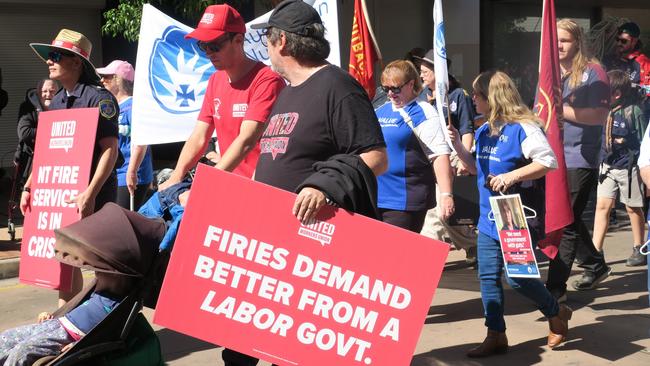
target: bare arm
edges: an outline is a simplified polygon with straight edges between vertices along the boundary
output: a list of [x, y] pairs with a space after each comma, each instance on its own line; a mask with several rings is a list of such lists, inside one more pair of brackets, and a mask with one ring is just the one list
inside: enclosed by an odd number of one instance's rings
[[255, 148], [265, 129], [266, 125], [256, 121], [248, 120], [244, 120], [241, 125], [239, 134], [224, 153], [222, 154], [221, 158], [216, 165], [216, 168], [227, 171], [231, 171], [235, 169], [251, 150]]
[[129, 162], [127, 169], [126, 178], [127, 187], [131, 195], [134, 195], [138, 180], [137, 173], [142, 162], [146, 154], [148, 147], [147, 145], [137, 145], [131, 144], [131, 154]]
[[433, 164], [434, 173], [436, 177], [436, 181], [439, 187], [440, 193], [440, 201], [438, 205], [440, 210], [439, 214], [442, 220], [445, 220], [450, 217], [454, 210], [454, 203], [452, 193], [452, 189], [453, 175], [449, 159], [449, 155], [445, 154], [434, 157]]
[[31, 186], [32, 175], [30, 171], [30, 174], [25, 183], [23, 192], [21, 193], [20, 204], [20, 209], [22, 214], [25, 215], [27, 211], [31, 211], [31, 194], [29, 190]]
[[75, 199], [78, 210], [82, 218], [94, 213], [95, 204], [95, 200], [102, 187], [114, 169], [118, 154], [118, 139], [115, 137], [105, 137], [99, 140], [100, 151], [100, 155], [96, 169], [86, 190], [78, 195]]
[[534, 161], [531, 163], [507, 173], [501, 174], [493, 178], [490, 182], [491, 189], [496, 192], [505, 191], [513, 185], [522, 181], [538, 179], [546, 175], [546, 173], [552, 169]]
[[359, 156], [364, 162], [373, 172], [376, 177], [382, 174], [387, 170], [388, 166], [388, 160], [386, 150], [386, 148], [382, 147], [363, 152]]
[[181, 181], [185, 175], [191, 168], [195, 166], [202, 155], [205, 149], [209, 139], [215, 129], [212, 125], [198, 120], [192, 132], [192, 133], [184, 145], [181, 152], [175, 168], [169, 179], [159, 186], [159, 192]]
[[448, 127], [448, 133], [452, 142], [453, 147], [457, 154], [459, 159], [470, 174], [476, 175], [476, 161], [474, 157], [470, 152], [464, 145], [460, 139], [458, 130], [456, 129], [450, 124], [446, 127]]
[[565, 103], [563, 106], [563, 114], [564, 118], [574, 122], [587, 125], [598, 126], [604, 125], [606, 121], [609, 110], [605, 108], [575, 108]]
[[[465, 133], [467, 134], [462, 135], [461, 140], [462, 140], [462, 144], [465, 148], [468, 151], [472, 151], [471, 150], [473, 143], [473, 134], [469, 133]], [[466, 166], [466, 165], [462, 160], [458, 160], [457, 163], [456, 170], [456, 174], [459, 175], [471, 175], [470, 171]]]

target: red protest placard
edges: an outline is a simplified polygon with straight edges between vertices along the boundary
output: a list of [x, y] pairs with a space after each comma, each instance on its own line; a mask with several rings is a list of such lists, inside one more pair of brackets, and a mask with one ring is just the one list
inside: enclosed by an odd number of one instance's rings
[[43, 112], [39, 114], [39, 118], [32, 171], [31, 192], [31, 211], [26, 212], [24, 223], [19, 275], [20, 282], [56, 289], [69, 290], [71, 285], [71, 267], [62, 264], [54, 259], [54, 229], [68, 225], [80, 219], [75, 205], [65, 203], [88, 186], [99, 111], [96, 107]]
[[302, 226], [290, 212], [296, 195], [205, 166], [200, 165], [174, 247], [153, 322], [177, 331], [281, 365], [409, 365], [448, 253], [449, 246], [402, 229], [330, 206], [324, 207], [315, 221]]

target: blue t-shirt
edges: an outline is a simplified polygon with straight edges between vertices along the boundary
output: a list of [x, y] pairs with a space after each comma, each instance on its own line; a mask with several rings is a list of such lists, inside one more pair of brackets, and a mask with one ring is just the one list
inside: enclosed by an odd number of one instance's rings
[[[602, 140], [602, 126], [596, 126], [583, 124], [578, 121], [564, 120], [564, 151], [567, 169], [585, 168], [596, 169], [598, 166]], [[600, 107], [609, 109], [610, 93], [609, 81], [605, 71], [599, 64], [589, 64], [581, 77], [582, 83], [572, 90], [569, 86], [569, 76], [563, 80], [563, 89], [562, 94], [563, 102], [574, 108], [596, 108]]]
[[[488, 123], [478, 128], [475, 136], [476, 142], [477, 181], [479, 193], [480, 211], [478, 226], [479, 231], [499, 241], [497, 229], [494, 221], [487, 219], [491, 209], [489, 201], [489, 196], [500, 195], [485, 186], [487, 175], [495, 176], [512, 171], [533, 161], [537, 162], [549, 168], [555, 168], [557, 164], [556, 158], [540, 127], [529, 123], [505, 123], [497, 135], [491, 137]], [[535, 181], [524, 181], [510, 188], [509, 194], [520, 193], [523, 204], [536, 210], [537, 214], [536, 218], [528, 222], [530, 230], [534, 240], [543, 236], [544, 222], [544, 194], [543, 185], [544, 179], [539, 179]]]
[[[119, 148], [124, 158], [124, 162], [123, 165], [116, 169], [118, 181], [118, 186], [126, 186], [126, 175], [131, 154], [131, 123], [132, 101], [132, 96], [120, 102], [119, 106], [120, 112], [118, 121], [119, 123], [119, 141], [118, 139]], [[153, 178], [153, 173], [151, 151], [149, 147], [148, 147], [144, 158], [137, 172], [139, 185], [152, 183]]]
[[402, 108], [395, 108], [392, 103], [386, 103], [375, 111], [377, 115], [387, 147], [388, 161], [388, 170], [377, 178], [378, 188], [378, 208], [407, 211], [416, 211], [428, 209], [435, 206], [434, 177], [433, 167], [430, 160], [439, 155], [450, 153], [450, 149], [445, 140], [444, 132], [438, 120], [437, 113], [433, 107], [426, 102], [415, 99]]
[[83, 303], [66, 314], [65, 318], [79, 330], [85, 334], [89, 332], [99, 323], [119, 304], [120, 300], [108, 295], [104, 295], [94, 292], [93, 292], [88, 299]]

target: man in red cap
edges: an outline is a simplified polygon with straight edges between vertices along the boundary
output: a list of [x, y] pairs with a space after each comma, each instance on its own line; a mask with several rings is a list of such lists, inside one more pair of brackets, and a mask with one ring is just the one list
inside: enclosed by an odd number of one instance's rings
[[259, 140], [264, 130], [265, 123], [276, 97], [285, 84], [281, 77], [262, 63], [248, 58], [244, 52], [244, 35], [246, 31], [245, 23], [239, 13], [227, 4], [208, 6], [198, 24], [197, 28], [185, 37], [198, 40], [198, 47], [205, 53], [217, 70], [209, 80], [202, 108], [193, 131], [182, 150], [175, 169], [168, 180], [159, 186], [159, 190], [163, 190], [170, 186], [183, 180], [184, 176], [200, 159], [212, 134], [216, 130], [221, 157], [215, 167], [251, 178], [253, 174], [259, 154]]

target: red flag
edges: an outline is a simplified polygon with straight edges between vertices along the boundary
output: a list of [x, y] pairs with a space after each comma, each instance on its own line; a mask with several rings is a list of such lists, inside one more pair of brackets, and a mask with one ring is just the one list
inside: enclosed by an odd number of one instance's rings
[[364, 0], [355, 0], [350, 52], [349, 73], [364, 87], [371, 100], [375, 95], [374, 72], [374, 63], [381, 58], [373, 36], [372, 29], [367, 19], [365, 8]]
[[562, 130], [558, 122], [562, 117], [561, 78], [557, 44], [557, 33], [554, 0], [544, 0], [541, 33], [539, 72], [539, 81], [536, 99], [536, 112], [545, 125], [547, 139], [557, 158], [558, 168], [546, 174], [546, 208], [545, 225], [546, 239], [539, 243], [539, 247], [549, 258], [554, 258], [557, 253], [560, 240], [562, 236], [563, 228], [573, 222], [573, 215], [568, 185], [563, 145]]

